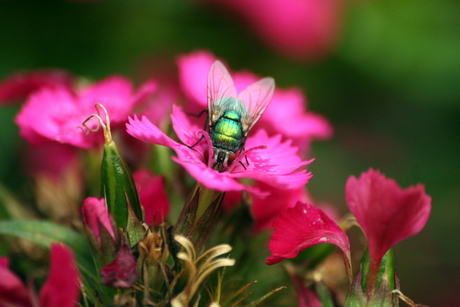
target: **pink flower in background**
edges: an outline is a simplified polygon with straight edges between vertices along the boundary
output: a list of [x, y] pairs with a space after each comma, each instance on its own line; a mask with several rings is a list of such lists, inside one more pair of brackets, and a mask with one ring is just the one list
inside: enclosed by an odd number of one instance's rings
[[393, 179], [388, 179], [378, 171], [370, 169], [366, 172], [361, 174], [360, 178], [349, 177], [346, 184], [346, 200], [349, 208], [362, 228], [367, 238], [370, 257], [370, 269], [368, 279], [368, 292], [372, 292], [381, 260], [387, 251], [398, 242], [420, 232], [427, 222], [431, 209], [431, 197], [426, 194], [424, 186], [419, 184], [403, 190]]
[[266, 263], [270, 265], [275, 264], [287, 258], [293, 258], [297, 256], [299, 252], [317, 244], [324, 243], [328, 243], [333, 244], [340, 248], [344, 256], [347, 272], [350, 268], [350, 244], [348, 238], [344, 232], [329, 216], [319, 209], [311, 205], [300, 202], [298, 202], [295, 207], [288, 209], [280, 215], [278, 219], [273, 223], [274, 233], [273, 232], [268, 246], [271, 254], [267, 259]]
[[157, 89], [157, 83], [152, 80], [145, 83], [135, 92], [131, 82], [122, 77], [113, 76], [87, 87], [76, 93], [67, 87], [45, 88], [32, 94], [23, 106], [15, 120], [20, 128], [20, 135], [27, 139], [32, 144], [41, 144], [47, 139], [86, 149], [102, 144], [102, 134], [94, 134], [86, 135], [82, 130], [77, 128], [82, 125], [83, 121], [92, 114], [96, 113], [95, 104], [99, 103], [105, 106], [110, 116], [111, 127], [115, 128], [127, 120], [128, 115], [132, 114], [134, 108], [145, 101]]
[[[57, 306], [64, 307], [74, 307], [78, 306], [80, 291], [80, 285], [79, 274], [71, 250], [61, 244], [52, 244], [50, 252], [51, 256], [49, 274], [40, 291], [39, 298], [39, 307], [53, 307]], [[0, 306], [31, 307], [37, 305], [32, 303], [33, 300], [28, 289], [15, 274], [8, 269], [8, 258], [0, 258]]]
[[157, 226], [169, 215], [169, 202], [168, 197], [165, 191], [164, 182], [164, 178], [156, 175], [146, 170], [140, 170], [132, 174], [139, 194], [140, 201], [145, 213], [145, 222], [149, 225], [153, 223]]
[[208, 74], [211, 66], [217, 58], [210, 52], [206, 51], [198, 51], [183, 55], [177, 58], [179, 85], [187, 99], [186, 112], [197, 113], [207, 108]]
[[294, 273], [290, 273], [292, 279], [293, 278], [298, 298], [298, 307], [321, 307], [321, 303], [317, 295], [311, 289], [304, 285], [304, 283], [302, 279]]
[[340, 30], [345, 0], [253, 0], [249, 1], [243, 0], [205, 0], [211, 3], [216, 3], [231, 10], [242, 17], [251, 28], [263, 41], [274, 49], [288, 57], [298, 60], [315, 61], [331, 52], [336, 44]]
[[[300, 155], [306, 154], [310, 146], [310, 142], [314, 139], [326, 139], [332, 136], [333, 131], [332, 127], [326, 119], [320, 115], [305, 110], [306, 103], [306, 99], [301, 90], [297, 88], [279, 89], [277, 88], [270, 104], [265, 111], [263, 115], [255, 126], [253, 130], [264, 129], [271, 135], [281, 134], [288, 139], [292, 140], [294, 145], [300, 148]], [[200, 51], [178, 57], [179, 77], [180, 86], [188, 100], [186, 107], [187, 112], [193, 113], [197, 113], [207, 108], [207, 78], [209, 70], [212, 64], [216, 59], [212, 53], [204, 51]], [[260, 77], [248, 72], [238, 72], [232, 74], [236, 89], [240, 91], [244, 89], [249, 85], [257, 81]]]
[[23, 283], [21, 279], [8, 268], [9, 264], [9, 259], [5, 257], [0, 257], [0, 306], [28, 307], [32, 305], [28, 290]]
[[25, 158], [24, 165], [24, 169], [31, 177], [38, 177], [44, 175], [59, 181], [63, 173], [71, 168], [79, 168], [78, 162], [79, 157], [77, 149], [75, 147], [65, 144], [61, 144], [49, 141], [39, 146], [27, 146], [24, 151]]
[[[207, 158], [209, 150], [205, 141], [200, 142], [192, 148], [188, 147], [197, 142], [202, 137], [198, 134], [203, 128], [190, 122], [189, 117], [178, 107], [174, 107], [171, 117], [174, 130], [183, 144], [177, 142], [166, 135], [146, 118], [130, 118], [127, 127], [127, 132], [134, 137], [143, 141], [169, 147], [175, 150], [177, 157], [173, 157], [174, 161], [180, 164], [199, 182], [208, 188], [220, 191], [250, 191], [257, 195], [267, 195], [259, 189], [247, 186], [239, 182], [238, 178], [251, 178], [281, 188], [297, 188], [306, 184], [312, 175], [301, 168], [312, 161], [302, 161], [296, 153], [298, 149], [287, 142], [282, 142], [280, 136], [270, 137], [262, 130], [250, 134], [245, 145], [248, 149], [258, 146], [267, 146], [267, 149], [257, 149], [245, 153], [250, 165], [245, 165], [246, 169], [235, 161], [227, 171], [219, 172], [209, 167]], [[246, 163], [243, 156], [242, 162]]]
[[57, 69], [42, 69], [44, 70], [39, 70], [27, 72], [20, 72], [12, 74], [2, 81], [0, 83], [0, 104], [7, 104], [24, 99], [32, 93], [43, 88], [47, 88], [51, 89], [59, 87], [70, 88], [72, 87], [73, 77], [69, 72]]
[[179, 90], [175, 86], [162, 85], [160, 89], [159, 89], [148, 103], [144, 104], [143, 108], [136, 114], [146, 116], [151, 122], [160, 127], [166, 126], [170, 123], [170, 119], [169, 115], [171, 114], [173, 105], [179, 100]]
[[294, 207], [298, 201], [306, 203], [307, 202], [311, 203], [311, 199], [307, 193], [304, 187], [292, 190], [284, 190], [272, 187], [262, 183], [257, 183], [255, 186], [262, 190], [270, 191], [270, 195], [264, 198], [257, 197], [253, 197], [252, 200], [251, 212], [254, 219], [254, 232], [256, 233], [265, 230], [269, 230], [273, 229], [273, 223], [279, 216], [281, 212], [285, 211], [289, 208]]

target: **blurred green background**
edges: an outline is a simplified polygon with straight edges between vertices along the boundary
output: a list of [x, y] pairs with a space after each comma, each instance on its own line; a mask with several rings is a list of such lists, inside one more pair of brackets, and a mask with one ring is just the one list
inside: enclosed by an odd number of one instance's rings
[[[316, 199], [336, 205], [345, 214], [344, 185], [348, 176], [357, 175], [371, 167], [379, 169], [404, 187], [420, 182], [426, 185], [427, 193], [433, 197], [432, 215], [426, 227], [420, 234], [397, 245], [395, 249], [395, 258], [403, 292], [417, 302], [433, 306], [460, 306], [460, 294], [456, 291], [460, 285], [460, 2], [456, 0], [400, 0], [350, 1], [347, 6], [337, 48], [327, 58], [315, 63], [299, 63], [285, 58], [266, 46], [233, 16], [196, 2], [183, 0], [75, 1], [0, 1], [0, 80], [18, 69], [30, 70], [47, 67], [61, 68], [92, 79], [99, 79], [115, 73], [125, 75], [139, 81], [149, 74], [161, 79], [161, 71], [174, 65], [175, 58], [181, 54], [201, 49], [209, 50], [227, 61], [233, 70], [247, 68], [261, 75], [273, 76], [280, 87], [301, 86], [307, 94], [309, 110], [322, 114], [329, 119], [335, 129], [333, 140], [313, 143], [312, 155], [317, 160], [310, 166], [314, 176], [308, 186]], [[15, 190], [23, 178], [17, 171], [21, 141], [17, 135], [17, 128], [12, 120], [20, 106], [0, 108], [0, 181]]]

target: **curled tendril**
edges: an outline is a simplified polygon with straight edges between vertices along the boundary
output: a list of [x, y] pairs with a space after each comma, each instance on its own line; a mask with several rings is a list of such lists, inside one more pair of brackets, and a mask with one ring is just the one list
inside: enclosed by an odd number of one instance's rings
[[[88, 117], [82, 124], [83, 128], [82, 126], [76, 127], [82, 130], [85, 135], [87, 135], [91, 132], [96, 132], [102, 127], [104, 133], [104, 137], [106, 144], [112, 143], [112, 139], [110, 127], [110, 118], [107, 109], [101, 104], [96, 102], [95, 107], [97, 114], [93, 114]], [[87, 123], [93, 118], [97, 118], [97, 124], [96, 128], [93, 128], [89, 127]], [[101, 116], [100, 111], [98, 107], [102, 109], [105, 116], [105, 124]]]

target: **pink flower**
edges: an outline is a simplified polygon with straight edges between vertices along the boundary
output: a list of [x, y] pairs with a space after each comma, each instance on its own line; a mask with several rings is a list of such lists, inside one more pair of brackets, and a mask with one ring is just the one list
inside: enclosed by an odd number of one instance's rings
[[[174, 129], [179, 138], [185, 145], [177, 142], [170, 138], [143, 116], [140, 120], [136, 117], [130, 118], [127, 127], [127, 132], [134, 137], [146, 142], [166, 146], [174, 149], [178, 157], [173, 157], [174, 161], [180, 164], [199, 182], [208, 188], [220, 191], [250, 191], [257, 195], [267, 195], [259, 189], [244, 185], [237, 180], [241, 178], [251, 178], [281, 188], [292, 189], [297, 188], [306, 184], [311, 174], [299, 169], [312, 161], [302, 161], [296, 154], [298, 148], [291, 146], [290, 141], [282, 142], [280, 136], [270, 137], [262, 130], [249, 135], [245, 146], [249, 151], [239, 158], [245, 166], [244, 167], [235, 160], [227, 171], [220, 172], [211, 168], [206, 157], [210, 157], [207, 142], [202, 141], [192, 148], [188, 147], [196, 143], [201, 137], [198, 133], [203, 130], [199, 126], [191, 123], [188, 117], [180, 108], [175, 106], [171, 116]], [[260, 149], [250, 150], [257, 146], [266, 146], [266, 149]], [[245, 156], [248, 160], [250, 165], [246, 165]]]
[[349, 264], [350, 260], [350, 244], [348, 238], [341, 228], [328, 216], [321, 210], [311, 205], [300, 202], [298, 202], [295, 207], [287, 209], [280, 216], [273, 224], [274, 232], [271, 236], [271, 239], [268, 246], [271, 254], [267, 259], [266, 263], [270, 265], [275, 264], [287, 258], [293, 258], [297, 256], [300, 251], [321, 243], [328, 243], [333, 244], [340, 248], [344, 256], [347, 272], [350, 268]]
[[[64, 307], [71, 307], [78, 306], [80, 291], [80, 285], [79, 276], [71, 250], [61, 244], [53, 244], [51, 247], [51, 257], [49, 274], [47, 279], [41, 289], [39, 297], [39, 306], [44, 307], [53, 307], [57, 306]], [[0, 258], [0, 306], [29, 307], [35, 306], [32, 301], [29, 291], [17, 276], [8, 269], [8, 258]]]
[[100, 270], [101, 276], [101, 283], [108, 286], [116, 288], [128, 289], [133, 285], [137, 278], [136, 264], [136, 260], [131, 250], [125, 242], [120, 248], [117, 253], [114, 260], [110, 263]]
[[185, 94], [188, 101], [186, 111], [193, 113], [197, 113], [207, 108], [207, 90], [208, 74], [211, 66], [217, 58], [210, 52], [206, 51], [198, 51], [178, 57], [177, 62], [179, 73], [179, 84], [183, 93]]
[[8, 269], [9, 259], [5, 257], [0, 257], [0, 306], [4, 306], [25, 307], [32, 306], [31, 300], [27, 289], [18, 276]]
[[403, 190], [393, 179], [388, 179], [378, 171], [370, 169], [366, 173], [362, 173], [359, 179], [351, 177], [347, 180], [346, 187], [346, 200], [349, 208], [362, 228], [367, 238], [370, 257], [370, 269], [368, 279], [368, 292], [372, 291], [374, 286], [377, 272], [382, 258], [389, 249], [397, 243], [402, 240], [420, 232], [427, 222], [431, 209], [431, 197], [425, 194], [424, 186], [419, 184]]
[[126, 121], [128, 115], [133, 112], [133, 108], [140, 104], [152, 93], [156, 90], [156, 82], [152, 81], [145, 82], [135, 93], [130, 81], [122, 77], [113, 76], [85, 88], [77, 93], [66, 87], [46, 88], [32, 94], [23, 106], [15, 120], [20, 128], [20, 134], [30, 142], [34, 144], [41, 143], [46, 139], [69, 144], [78, 147], [87, 149], [103, 143], [102, 134], [95, 134], [85, 135], [82, 129], [78, 129], [86, 118], [95, 113], [95, 104], [99, 103], [105, 106], [110, 116], [111, 127], [115, 128]]
[[116, 237], [114, 225], [111, 222], [107, 207], [105, 203], [104, 199], [100, 199], [95, 197], [89, 197], [84, 200], [82, 207], [82, 217], [85, 224], [91, 231], [95, 239], [99, 246], [102, 246], [101, 235], [101, 230], [102, 226], [114, 239]]
[[[305, 110], [306, 102], [306, 98], [300, 89], [296, 88], [289, 88], [287, 89], [276, 89], [271, 102], [260, 119], [254, 130], [265, 129], [270, 135], [281, 134], [288, 139], [293, 140], [293, 144], [301, 150], [300, 154], [303, 155], [308, 151], [310, 144], [313, 139], [326, 139], [332, 136], [333, 130], [329, 122], [320, 115]], [[193, 113], [197, 113], [207, 108], [207, 80], [208, 72], [212, 64], [216, 59], [212, 53], [204, 51], [201, 51], [182, 56], [178, 59], [179, 73], [179, 79], [181, 87], [188, 99], [188, 103], [186, 107], [187, 112]], [[258, 76], [248, 72], [237, 72], [232, 75], [237, 91], [241, 91], [251, 84], [259, 80]]]
[[279, 217], [280, 213], [295, 206], [298, 201], [305, 202], [311, 202], [310, 198], [307, 194], [305, 188], [301, 187], [297, 189], [289, 190], [284, 190], [268, 186], [262, 182], [255, 185], [260, 189], [266, 191], [270, 191], [270, 195], [264, 198], [257, 197], [253, 197], [252, 200], [251, 212], [254, 219], [254, 232], [256, 233], [265, 230], [269, 230], [273, 229], [273, 222]]
[[179, 90], [175, 87], [162, 84], [162, 86], [155, 94], [149, 102], [145, 104], [140, 113], [148, 118], [151, 122], [160, 127], [164, 127], [170, 123], [170, 116], [172, 109], [174, 103], [179, 100]]
[[[261, 182], [256, 182], [252, 187], [269, 193], [269, 195], [264, 197], [259, 197], [250, 193], [246, 194], [246, 200], [250, 205], [250, 210], [252, 218], [254, 222], [253, 229], [253, 234], [256, 234], [262, 231], [269, 230], [273, 230], [273, 222], [279, 218], [280, 214], [288, 209], [294, 207], [298, 202], [314, 204], [314, 200], [308, 192], [305, 186], [295, 189], [280, 189]], [[240, 192], [227, 192], [222, 204], [226, 211], [231, 211], [242, 202], [242, 196]], [[315, 203], [315, 206], [319, 208], [335, 221], [339, 221], [339, 215], [337, 211], [334, 207], [327, 204], [321, 204], [319, 205]]]
[[149, 225], [153, 223], [157, 226], [169, 215], [169, 202], [168, 197], [165, 191], [164, 182], [164, 178], [153, 174], [146, 170], [140, 170], [132, 174], [139, 194], [140, 201], [144, 209], [145, 215], [145, 222]]
[[0, 104], [7, 104], [19, 100], [24, 99], [32, 93], [43, 88], [51, 88], [49, 89], [60, 87], [71, 88], [73, 79], [69, 72], [56, 69], [49, 69], [47, 70], [39, 70], [27, 72], [18, 72], [8, 77], [0, 83]]
[[25, 164], [24, 169], [30, 176], [37, 177], [45, 175], [46, 176], [55, 179], [56, 181], [62, 179], [62, 174], [71, 168], [77, 168], [74, 166], [79, 166], [78, 164], [79, 158], [77, 149], [75, 147], [65, 144], [61, 144], [49, 141], [39, 146], [27, 146], [24, 151], [25, 157]]
[[317, 295], [309, 288], [304, 285], [303, 281], [299, 276], [291, 274], [292, 279], [293, 277], [298, 298], [298, 307], [321, 307], [321, 303]]
[[241, 0], [206, 0], [217, 3], [232, 10], [243, 18], [253, 30], [265, 43], [286, 56], [299, 60], [314, 61], [328, 54], [336, 44], [341, 24], [342, 15], [345, 0], [253, 0], [249, 1]]

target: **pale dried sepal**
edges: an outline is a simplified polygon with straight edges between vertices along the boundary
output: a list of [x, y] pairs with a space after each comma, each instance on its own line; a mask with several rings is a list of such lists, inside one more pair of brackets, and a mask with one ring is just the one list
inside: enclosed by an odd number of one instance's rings
[[[227, 244], [218, 245], [210, 249], [204, 253], [196, 260], [196, 252], [191, 242], [187, 238], [177, 235], [173, 238], [183, 246], [185, 250], [178, 253], [177, 257], [185, 262], [185, 273], [188, 274], [188, 280], [187, 284], [181, 293], [171, 300], [171, 307], [188, 307], [192, 299], [199, 289], [201, 285], [209, 275], [215, 270], [221, 267], [230, 266], [234, 265], [235, 261], [234, 259], [224, 258], [215, 258], [231, 251], [231, 246]], [[177, 284], [177, 279], [183, 275], [184, 271], [182, 271], [171, 284], [173, 286]], [[215, 301], [211, 306], [219, 306]]]

